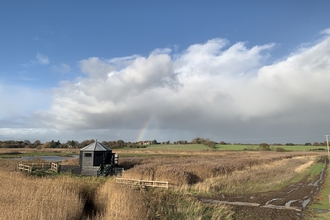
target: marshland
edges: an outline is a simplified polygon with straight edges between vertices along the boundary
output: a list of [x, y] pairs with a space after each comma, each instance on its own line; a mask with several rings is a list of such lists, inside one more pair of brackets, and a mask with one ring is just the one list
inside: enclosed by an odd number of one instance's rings
[[[17, 171], [16, 167], [18, 162], [7, 155], [47, 155], [67, 155], [78, 154], [79, 149], [7, 149], [1, 148], [0, 153], [3, 159], [0, 159], [0, 205], [3, 209], [0, 213], [0, 219], [94, 219], [98, 220], [117, 219], [247, 219], [253, 210], [244, 215], [238, 213], [234, 206], [218, 203], [211, 203], [203, 202], [203, 198], [230, 198], [254, 195], [256, 198], [259, 193], [280, 191], [291, 184], [298, 183], [307, 179], [315, 179], [321, 171], [320, 160], [326, 157], [326, 153], [307, 151], [288, 151], [284, 152], [268, 151], [227, 151], [205, 150], [167, 150], [163, 149], [125, 150], [119, 149], [114, 151], [120, 155], [120, 165], [125, 168], [123, 178], [163, 181], [169, 181], [169, 189], [155, 188], [142, 188], [125, 185], [117, 184], [114, 177], [100, 177], [80, 176], [66, 171], [59, 174], [29, 175]], [[312, 207], [328, 211], [329, 205], [326, 194], [322, 193], [330, 181], [326, 179], [318, 195], [313, 200], [300, 218], [316, 216], [316, 220], [325, 214], [315, 214]], [[61, 163], [62, 166], [79, 166], [78, 158], [69, 158]], [[285, 217], [286, 210], [282, 210], [282, 219], [291, 219], [289, 214]]]

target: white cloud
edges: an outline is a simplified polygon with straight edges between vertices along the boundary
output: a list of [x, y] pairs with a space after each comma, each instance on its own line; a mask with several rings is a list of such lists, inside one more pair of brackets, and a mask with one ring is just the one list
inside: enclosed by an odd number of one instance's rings
[[49, 60], [48, 56], [44, 55], [40, 53], [37, 53], [35, 60], [30, 60], [29, 62], [22, 64], [22, 66], [27, 67], [33, 66], [36, 65], [48, 65], [50, 61]]
[[71, 72], [70, 71], [71, 69], [70, 65], [63, 63], [59, 64], [61, 65], [55, 65], [52, 67], [52, 71], [56, 72], [65, 73]]
[[[236, 108], [238, 104], [231, 89], [246, 84], [248, 80], [239, 78], [242, 71], [249, 72], [260, 66], [260, 62], [264, 59], [263, 54], [273, 46], [271, 45], [256, 46], [249, 49], [241, 42], [224, 49], [228, 42], [222, 39], [215, 39], [202, 44], [193, 45], [181, 54], [177, 54], [173, 60], [166, 49], [153, 51], [148, 57], [134, 57], [128, 62], [126, 67], [119, 70], [114, 69], [117, 60], [122, 63], [121, 59], [112, 59], [111, 62], [93, 57], [80, 62], [82, 71], [88, 74], [87, 78], [81, 79], [79, 84], [68, 82], [63, 83], [61, 87], [57, 89], [52, 111], [58, 121], [54, 121], [59, 127], [78, 128], [116, 127], [122, 125], [138, 129], [142, 120], [152, 113], [160, 122], [160, 127], [171, 128], [171, 124], [180, 121], [191, 120], [190, 116], [199, 121], [208, 118], [208, 120], [228, 120], [227, 117], [235, 118], [242, 115]], [[166, 121], [170, 119], [175, 121]]]
[[49, 64], [49, 58], [47, 56], [40, 53], [37, 53], [36, 57], [36, 61], [40, 64], [45, 65]]
[[212, 138], [217, 141], [223, 140], [228, 141], [237, 140], [237, 136], [243, 138], [264, 137], [303, 136], [309, 134], [321, 133], [320, 138], [326, 132], [329, 124], [327, 117], [330, 106], [330, 101], [327, 96], [330, 92], [330, 39], [328, 35], [312, 45], [300, 49], [290, 55], [285, 59], [269, 65], [270, 53], [275, 44], [257, 45], [249, 48], [242, 41], [231, 45], [224, 39], [213, 39], [201, 44], [192, 45], [181, 53], [172, 54], [170, 49], [156, 49], [147, 57], [134, 55], [130, 57], [116, 58], [108, 60], [92, 57], [79, 62], [81, 70], [87, 76], [79, 78], [74, 82], [66, 81], [54, 90], [53, 102], [50, 110], [38, 112], [35, 116], [49, 126], [61, 130], [66, 129], [70, 130], [101, 131], [112, 137], [119, 132], [124, 140], [133, 140], [132, 135], [147, 124], [149, 129], [166, 140], [181, 133], [192, 139], [193, 135]]

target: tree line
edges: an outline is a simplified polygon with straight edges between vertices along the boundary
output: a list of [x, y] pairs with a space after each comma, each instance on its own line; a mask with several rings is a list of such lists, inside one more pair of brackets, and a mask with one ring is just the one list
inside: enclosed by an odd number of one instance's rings
[[[231, 145], [233, 144], [223, 141], [218, 142], [208, 139], [209, 138], [203, 139], [205, 138], [196, 137], [190, 141], [184, 140], [173, 141], [173, 142], [169, 141], [159, 142], [156, 140], [148, 141], [138, 142], [125, 142], [124, 140], [110, 141], [102, 141], [101, 143], [105, 146], [114, 149], [129, 147], [132, 148], [144, 148], [151, 144], [155, 145], [156, 144], [172, 144], [176, 145], [195, 144], [203, 144], [211, 148], [215, 148], [216, 144], [225, 145]], [[69, 140], [63, 144], [59, 140], [54, 142], [54, 140], [43, 143], [39, 140], [32, 142], [28, 140], [10, 140], [0, 141], [0, 148], [39, 148], [37, 149], [46, 148], [82, 148], [96, 141], [92, 139], [90, 140], [85, 140], [81, 142], [74, 140]], [[275, 146], [293, 146], [297, 145], [314, 146], [327, 146], [326, 140], [321, 142], [315, 142], [313, 143], [307, 142], [303, 144], [285, 143], [287, 144], [275, 143], [271, 145]], [[234, 143], [234, 145], [255, 145], [257, 144], [252, 144]]]

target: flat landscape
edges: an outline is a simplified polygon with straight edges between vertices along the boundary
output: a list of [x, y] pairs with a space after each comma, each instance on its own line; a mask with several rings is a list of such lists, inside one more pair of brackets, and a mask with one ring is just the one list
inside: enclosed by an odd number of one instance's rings
[[[115, 177], [83, 177], [75, 174], [63, 172], [55, 175], [45, 175], [41, 178], [36, 175], [27, 175], [16, 171], [17, 161], [15, 157], [29, 155], [58, 155], [63, 156], [67, 155], [78, 154], [79, 149], [0, 149], [0, 181], [1, 185], [0, 192], [3, 197], [0, 206], [5, 207], [0, 214], [0, 219], [33, 219], [45, 218], [50, 219], [108, 219], [118, 218], [125, 219], [284, 219], [327, 219], [329, 207], [328, 193], [329, 177], [327, 152], [304, 150], [282, 152], [247, 150], [236, 149], [232, 151], [206, 148], [199, 145], [171, 145], [165, 146], [156, 145], [145, 148], [113, 150], [120, 155], [120, 166], [125, 167], [124, 178], [163, 181], [169, 181], [169, 189], [153, 188], [138, 188], [115, 183]], [[78, 166], [78, 158], [69, 159], [62, 162], [62, 166]]]

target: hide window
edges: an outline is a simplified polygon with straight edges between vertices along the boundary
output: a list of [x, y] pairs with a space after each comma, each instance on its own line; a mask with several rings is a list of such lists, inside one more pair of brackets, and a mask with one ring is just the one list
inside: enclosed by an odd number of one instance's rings
[[92, 153], [86, 153], [85, 152], [84, 157], [92, 157]]
[[98, 158], [103, 158], [103, 153], [96, 153], [95, 157], [96, 156]]

